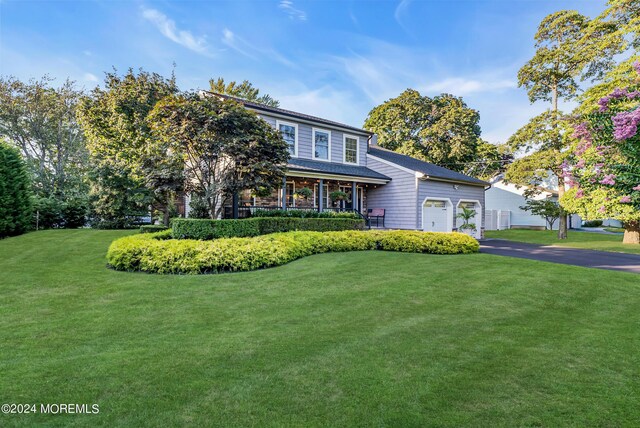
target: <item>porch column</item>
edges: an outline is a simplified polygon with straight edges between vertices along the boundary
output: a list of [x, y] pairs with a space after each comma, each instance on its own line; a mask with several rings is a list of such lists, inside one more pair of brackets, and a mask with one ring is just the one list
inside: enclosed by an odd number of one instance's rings
[[357, 210], [358, 205], [357, 202], [357, 188], [356, 183], [354, 180], [352, 183], [352, 207], [353, 210]]
[[286, 190], [286, 176], [283, 177], [282, 188], [282, 192], [281, 207], [284, 211], [285, 210], [287, 209]]
[[232, 215], [233, 219], [238, 219], [239, 217], [239, 207], [238, 209], [239, 203], [238, 192], [234, 192], [232, 196]]
[[324, 180], [322, 179], [319, 180], [318, 191], [318, 212], [322, 212], [324, 208], [324, 194], [323, 196], [324, 188], [323, 190]]

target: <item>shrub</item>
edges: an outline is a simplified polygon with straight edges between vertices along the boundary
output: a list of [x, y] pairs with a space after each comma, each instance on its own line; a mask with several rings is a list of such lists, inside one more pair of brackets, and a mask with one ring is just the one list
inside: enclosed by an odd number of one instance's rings
[[39, 229], [58, 228], [63, 226], [63, 203], [54, 197], [39, 197], [37, 196], [33, 198], [33, 227]]
[[198, 195], [194, 193], [191, 198], [189, 206], [190, 206], [190, 210], [188, 214], [189, 218], [202, 219], [210, 219], [210, 213], [208, 205], [204, 197]]
[[363, 219], [343, 218], [306, 218], [284, 217], [258, 217], [240, 220], [223, 220], [189, 219], [176, 218], [172, 220], [173, 237], [177, 239], [189, 239], [204, 240], [237, 237], [250, 237], [279, 232], [297, 231], [331, 231], [363, 229], [365, 224]]
[[88, 204], [88, 200], [81, 198], [73, 198], [65, 201], [62, 207], [63, 226], [66, 228], [77, 228], [85, 226], [87, 224]]
[[169, 230], [169, 227], [162, 225], [142, 225], [140, 228], [140, 232], [143, 233], [153, 233], [162, 231]]
[[151, 234], [141, 234], [121, 238], [113, 242], [109, 248], [107, 255], [108, 264], [118, 270], [182, 274], [215, 273], [235, 271], [247, 271], [281, 265], [305, 256], [328, 252], [374, 250], [381, 250], [439, 254], [465, 254], [479, 252], [479, 243], [467, 234], [406, 231], [359, 231], [351, 230], [321, 233], [312, 231], [279, 233], [247, 238], [229, 238], [207, 241], [166, 239], [170, 236], [168, 231]]
[[25, 165], [18, 151], [9, 146], [6, 142], [0, 141], [0, 238], [7, 236], [17, 235], [25, 232], [29, 226], [32, 209], [32, 205], [30, 193], [30, 184]]
[[87, 201], [78, 198], [70, 199], [65, 201], [52, 197], [36, 197], [32, 200], [34, 208], [33, 213], [32, 226], [34, 229], [65, 228], [76, 228], [84, 226], [87, 221]]
[[282, 209], [269, 210], [263, 209], [257, 209], [252, 215], [252, 217], [280, 217], [303, 218], [341, 218], [362, 219], [359, 215], [353, 212], [323, 211], [319, 212], [313, 209], [290, 209], [286, 210]]
[[256, 236], [260, 234], [257, 225], [256, 219], [229, 220], [192, 219], [174, 218], [171, 223], [173, 232], [173, 237], [177, 239], [186, 239], [205, 240], [234, 237], [243, 237]]
[[598, 227], [602, 226], [603, 222], [602, 220], [591, 220], [589, 221], [585, 221], [582, 223], [582, 227], [588, 227], [586, 228], [593, 227]]

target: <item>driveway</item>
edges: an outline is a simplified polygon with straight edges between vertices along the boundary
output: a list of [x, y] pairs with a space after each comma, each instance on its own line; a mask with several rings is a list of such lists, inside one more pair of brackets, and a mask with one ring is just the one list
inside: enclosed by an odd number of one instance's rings
[[552, 246], [547, 246], [496, 239], [488, 239], [480, 241], [480, 249], [481, 253], [520, 258], [578, 266], [585, 267], [640, 273], [640, 255], [632, 254], [607, 252], [591, 250]]

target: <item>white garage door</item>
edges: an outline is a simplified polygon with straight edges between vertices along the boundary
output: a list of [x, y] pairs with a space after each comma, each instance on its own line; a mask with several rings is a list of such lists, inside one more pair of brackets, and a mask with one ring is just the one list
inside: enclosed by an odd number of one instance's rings
[[449, 225], [449, 221], [450, 211], [445, 201], [427, 200], [424, 205], [423, 210], [423, 230], [434, 232], [450, 232]]

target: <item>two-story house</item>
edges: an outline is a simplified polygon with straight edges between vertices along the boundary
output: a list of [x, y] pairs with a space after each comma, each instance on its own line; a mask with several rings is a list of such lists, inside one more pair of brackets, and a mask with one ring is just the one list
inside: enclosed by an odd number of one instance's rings
[[[317, 209], [354, 209], [366, 215], [368, 209], [385, 209], [385, 227], [397, 229], [416, 229], [430, 231], [453, 231], [459, 224], [456, 215], [462, 206], [473, 208], [478, 215], [474, 220], [478, 226], [475, 235], [480, 238], [483, 224], [484, 191], [490, 184], [469, 176], [381, 148], [376, 144], [377, 136], [366, 130], [297, 112], [271, 107], [224, 95], [211, 94], [222, 98], [233, 99], [241, 103], [279, 131], [288, 144], [291, 156], [286, 177], [281, 188], [269, 197], [252, 197], [248, 191], [241, 198], [240, 204], [246, 208], [267, 207]], [[295, 193], [303, 188], [309, 189], [312, 195], [308, 198], [300, 197]], [[343, 199], [331, 198], [332, 192], [343, 192], [348, 196]]]

